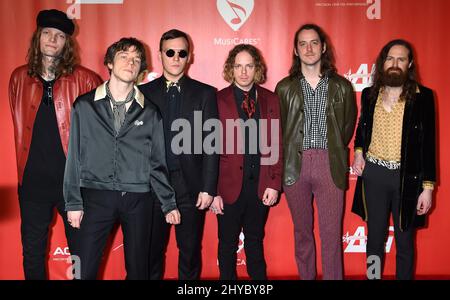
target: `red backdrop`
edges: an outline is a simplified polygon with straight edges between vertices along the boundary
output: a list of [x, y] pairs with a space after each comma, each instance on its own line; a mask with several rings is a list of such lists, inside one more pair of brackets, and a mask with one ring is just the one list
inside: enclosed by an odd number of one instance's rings
[[[17, 196], [17, 185], [12, 123], [7, 98], [7, 87], [10, 74], [15, 67], [24, 63], [30, 37], [35, 28], [35, 18], [39, 10], [54, 8], [66, 11], [77, 19], [76, 38], [79, 44], [82, 64], [94, 70], [106, 80], [108, 72], [102, 64], [105, 49], [113, 42], [124, 36], [134, 36], [144, 41], [149, 48], [150, 63], [148, 80], [161, 74], [161, 66], [157, 59], [157, 52], [160, 35], [168, 29], [177, 28], [189, 33], [193, 40], [194, 61], [188, 72], [190, 76], [215, 86], [220, 89], [228, 85], [221, 77], [222, 67], [228, 52], [234, 45], [243, 42], [253, 44], [262, 50], [268, 65], [268, 79], [264, 86], [273, 90], [277, 82], [286, 75], [291, 63], [293, 34], [302, 23], [313, 22], [322, 26], [331, 38], [336, 54], [338, 71], [353, 81], [359, 99], [360, 91], [370, 83], [369, 78], [376, 55], [387, 41], [394, 38], [404, 38], [414, 43], [422, 82], [436, 91], [439, 182], [427, 229], [417, 231], [417, 275], [450, 277], [450, 265], [447, 254], [450, 243], [450, 223], [447, 215], [450, 205], [446, 200], [450, 197], [448, 177], [443, 174], [450, 167], [447, 135], [444, 129], [449, 127], [449, 121], [444, 114], [450, 107], [446, 98], [450, 93], [450, 86], [446, 80], [449, 63], [450, 44], [446, 31], [450, 26], [450, 1], [444, 0], [276, 0], [81, 0], [0, 0], [0, 31], [3, 42], [0, 78], [0, 156], [1, 160], [0, 183], [0, 279], [23, 279], [20, 233], [20, 220]], [[280, 203], [271, 210], [266, 228], [265, 250], [270, 278], [293, 278], [297, 273], [294, 256], [293, 226], [284, 196]], [[346, 277], [361, 276], [365, 273], [365, 244], [366, 228], [364, 222], [350, 212], [355, 176], [350, 175], [350, 187], [347, 192], [342, 241]], [[58, 215], [52, 227], [49, 252], [49, 271], [51, 279], [65, 279], [68, 255], [61, 220]], [[203, 266], [202, 278], [217, 278], [217, 228], [215, 216], [207, 215], [203, 245]], [[125, 274], [123, 258], [122, 236], [120, 230], [111, 241], [102, 277], [106, 279], [123, 279]], [[166, 278], [177, 278], [177, 255], [175, 241], [172, 235], [167, 256]], [[387, 247], [386, 274], [395, 274], [395, 245], [392, 240], [394, 234], [390, 231]], [[244, 252], [238, 254], [238, 274], [246, 277]], [[316, 233], [318, 254], [320, 255], [320, 244], [316, 217]], [[320, 256], [318, 262], [320, 274]]]

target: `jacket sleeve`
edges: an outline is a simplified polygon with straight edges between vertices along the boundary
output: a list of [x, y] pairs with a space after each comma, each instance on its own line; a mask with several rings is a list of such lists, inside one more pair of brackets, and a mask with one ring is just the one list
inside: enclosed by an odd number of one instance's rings
[[165, 215], [176, 208], [175, 193], [169, 182], [168, 168], [166, 163], [165, 146], [163, 123], [161, 118], [155, 111], [155, 116], [153, 122], [151, 150], [150, 165], [150, 184], [158, 200], [160, 201], [162, 210]]
[[285, 98], [285, 95], [284, 90], [281, 84], [279, 83], [278, 83], [275, 89], [275, 93], [276, 93], [279, 99], [280, 107], [280, 117], [282, 129], [282, 132], [285, 132], [286, 127], [285, 129], [286, 120], [281, 119], [285, 116], [287, 116], [288, 107], [287, 106], [287, 102]]
[[352, 85], [350, 82], [346, 82], [348, 83], [348, 87], [346, 88], [345, 101], [345, 117], [346, 115], [344, 134], [344, 139], [345, 145], [348, 145], [353, 136], [357, 117], [357, 109], [355, 93]]
[[278, 153], [278, 159], [275, 165], [273, 165], [272, 182], [271, 188], [275, 189], [281, 192], [282, 190], [282, 184], [283, 162], [283, 149], [282, 132], [281, 119], [280, 108], [280, 104], [279, 97], [275, 94], [273, 104], [274, 112], [274, 120], [278, 120], [277, 124], [278, 126], [278, 131], [277, 140], [272, 142], [276, 142], [276, 145]]
[[[202, 165], [202, 181], [201, 192], [207, 192], [209, 195], [216, 196], [217, 190], [219, 167], [219, 153], [206, 154], [203, 150]], [[213, 88], [209, 88], [205, 93], [204, 99], [203, 112], [203, 121], [210, 119], [218, 119], [218, 112], [216, 92]], [[206, 136], [210, 133], [202, 131], [202, 135], [203, 133], [202, 144]]]
[[13, 119], [14, 122], [15, 120], [15, 112], [16, 94], [16, 82], [14, 72], [11, 76], [9, 83], [9, 87], [8, 91], [9, 95], [9, 101], [11, 112]]
[[366, 101], [368, 101], [368, 97], [369, 91], [367, 88], [362, 91], [360, 105], [360, 115], [354, 141], [354, 149], [364, 149], [364, 139], [366, 124], [366, 117], [365, 113], [366, 107]]
[[65, 169], [63, 185], [63, 192], [65, 203], [65, 211], [76, 211], [83, 210], [83, 202], [81, 194], [80, 185], [80, 119], [77, 105], [74, 105], [71, 114], [71, 121], [67, 159]]
[[421, 152], [422, 156], [423, 181], [436, 182], [436, 155], [435, 126], [435, 106], [433, 93], [431, 90], [426, 95], [423, 107], [423, 141], [422, 145], [423, 149]]

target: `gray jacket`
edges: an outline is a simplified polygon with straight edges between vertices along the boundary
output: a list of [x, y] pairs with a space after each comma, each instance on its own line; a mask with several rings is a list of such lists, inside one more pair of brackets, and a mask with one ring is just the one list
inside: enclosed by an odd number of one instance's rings
[[66, 211], [83, 210], [83, 202], [81, 188], [143, 193], [153, 191], [161, 203], [164, 214], [176, 208], [175, 196], [174, 191], [169, 182], [165, 154], [162, 120], [157, 109], [151, 102], [144, 98], [143, 94], [136, 88], [135, 101], [133, 101], [126, 114], [125, 121], [116, 137], [115, 133], [112, 110], [109, 100], [106, 96], [105, 83], [96, 89], [77, 98], [72, 111], [68, 155], [65, 172], [63, 189]]

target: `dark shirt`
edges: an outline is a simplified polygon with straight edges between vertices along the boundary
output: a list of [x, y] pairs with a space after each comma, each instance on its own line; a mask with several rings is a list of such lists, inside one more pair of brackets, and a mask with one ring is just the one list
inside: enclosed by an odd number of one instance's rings
[[[244, 146], [245, 144], [244, 161], [244, 181], [249, 181], [258, 182], [259, 174], [260, 159], [259, 144], [259, 126], [258, 122], [260, 118], [260, 109], [257, 100], [256, 89], [254, 84], [252, 88], [249, 92], [250, 98], [256, 101], [256, 109], [255, 113], [252, 118], [256, 121], [256, 134], [250, 130], [248, 126], [243, 127], [243, 134], [245, 137]], [[240, 119], [247, 121], [248, 117], [245, 113], [242, 108], [242, 104], [244, 100], [244, 91], [234, 85], [233, 90]], [[252, 141], [256, 147], [256, 154], [254, 151], [254, 147], [250, 147], [250, 141]], [[243, 183], [243, 187], [247, 184]]]
[[52, 201], [56, 198], [62, 199], [63, 180], [66, 158], [64, 153], [57, 123], [55, 108], [53, 100], [53, 86], [56, 80], [50, 81], [46, 81], [40, 77], [43, 84], [43, 94], [33, 127], [33, 131], [30, 149], [28, 159], [25, 168], [23, 180], [21, 188], [21, 196], [25, 199], [31, 199], [39, 201]]
[[[166, 90], [164, 94], [165, 101], [167, 102], [166, 111], [162, 113], [168, 117], [164, 119], [164, 131], [166, 137], [165, 142], [166, 149], [167, 163], [169, 171], [173, 171], [180, 170], [181, 168], [179, 156], [173, 153], [171, 145], [171, 141], [178, 132], [171, 130], [171, 126], [173, 122], [180, 117], [181, 106], [182, 98], [182, 77], [178, 82], [180, 87], [180, 91], [176, 86], [167, 86]], [[180, 147], [184, 146], [181, 143]]]

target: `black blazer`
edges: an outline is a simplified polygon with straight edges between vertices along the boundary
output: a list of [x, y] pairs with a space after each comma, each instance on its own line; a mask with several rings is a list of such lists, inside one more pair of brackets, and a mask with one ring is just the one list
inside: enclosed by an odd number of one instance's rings
[[[181, 118], [188, 120], [191, 128], [191, 133], [192, 141], [190, 147], [191, 149], [190, 154], [184, 153], [180, 155], [180, 162], [183, 175], [191, 194], [195, 196], [200, 192], [207, 192], [211, 195], [216, 196], [219, 164], [219, 154], [206, 154], [203, 150], [203, 141], [209, 133], [202, 131], [202, 145], [196, 145], [202, 149], [201, 153], [197, 154], [194, 148], [194, 139], [195, 135], [194, 130], [194, 111], [201, 111], [201, 124], [196, 126], [202, 128], [205, 121], [211, 118], [218, 119], [218, 113], [216, 97], [216, 88], [184, 76], [180, 81], [181, 89]], [[165, 78], [162, 76], [152, 81], [139, 86], [143, 94], [160, 109], [163, 119], [167, 118], [166, 111], [166, 102], [164, 96], [166, 85]], [[170, 149], [165, 150], [170, 152]]]
[[[425, 221], [425, 215], [420, 216], [416, 214], [416, 208], [418, 197], [423, 190], [422, 185], [423, 181], [436, 182], [435, 117], [435, 108], [433, 92], [429, 88], [419, 85], [419, 90], [415, 95], [414, 99], [406, 102], [403, 120], [401, 150], [401, 160], [399, 190], [401, 200], [400, 215], [400, 229], [405, 230], [410, 227], [420, 227], [424, 225]], [[361, 98], [361, 113], [356, 133], [354, 144], [355, 148], [362, 148], [364, 158], [369, 147], [371, 140], [376, 99], [372, 100], [370, 96], [371, 92], [371, 88], [367, 88], [363, 90]], [[367, 221], [367, 213], [364, 198], [363, 178], [358, 176], [353, 203], [352, 211], [360, 216]]]

